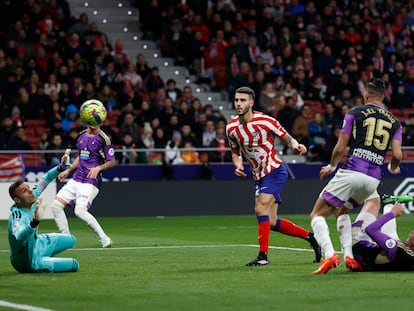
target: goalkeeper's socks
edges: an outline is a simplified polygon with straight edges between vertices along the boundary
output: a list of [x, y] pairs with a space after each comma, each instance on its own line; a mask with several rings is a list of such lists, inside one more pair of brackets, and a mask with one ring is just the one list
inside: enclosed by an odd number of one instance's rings
[[381, 198], [382, 203], [385, 204], [404, 203], [408, 203], [412, 201], [413, 201], [413, 197], [408, 195], [404, 195], [396, 196], [384, 194]]
[[268, 251], [269, 244], [270, 226], [269, 218], [270, 217], [268, 215], [260, 216], [257, 217], [258, 221], [258, 233], [259, 251], [265, 253], [269, 252]]
[[286, 219], [278, 218], [276, 222], [276, 225], [270, 230], [275, 231], [291, 236], [298, 237], [299, 237], [303, 239], [308, 239], [309, 237], [309, 231], [301, 227]]

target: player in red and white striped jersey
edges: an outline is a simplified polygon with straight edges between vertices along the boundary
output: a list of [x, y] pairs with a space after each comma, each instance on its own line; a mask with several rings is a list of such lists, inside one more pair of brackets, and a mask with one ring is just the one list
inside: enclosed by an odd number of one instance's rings
[[275, 138], [283, 139], [290, 148], [300, 154], [304, 154], [308, 151], [305, 146], [297, 142], [279, 123], [275, 118], [252, 110], [254, 103], [255, 93], [250, 87], [241, 87], [235, 91], [234, 103], [237, 116], [229, 121], [226, 127], [226, 132], [232, 152], [232, 159], [235, 166], [235, 175], [239, 177], [247, 177], [244, 171], [243, 158], [251, 165], [256, 191], [256, 198], [255, 211], [258, 221], [259, 254], [255, 260], [250, 262], [245, 266], [261, 266], [270, 263], [267, 258], [270, 230], [277, 231], [285, 234], [302, 238], [309, 241], [315, 252], [316, 257], [315, 261], [319, 262], [321, 258], [321, 250], [312, 233], [286, 219], [278, 218], [277, 213], [281, 199], [280, 192], [288, 178], [286, 167], [278, 157], [275, 145]]

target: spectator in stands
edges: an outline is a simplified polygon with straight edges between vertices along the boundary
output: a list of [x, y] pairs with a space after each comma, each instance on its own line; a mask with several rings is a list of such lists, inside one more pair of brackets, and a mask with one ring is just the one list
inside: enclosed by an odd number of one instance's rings
[[[169, 138], [171, 138], [174, 133], [177, 132], [178, 132], [179, 134], [181, 125], [180, 126], [179, 120], [177, 114], [171, 114], [167, 122], [164, 127], [165, 131], [165, 135]], [[161, 124], [162, 126], [162, 123]]]
[[117, 108], [117, 93], [113, 90], [109, 84], [105, 84], [101, 87], [103, 88], [98, 92], [97, 97], [104, 105], [108, 112], [109, 111], [110, 111], [116, 108]]
[[155, 128], [154, 129], [153, 137], [154, 141], [154, 148], [160, 149], [164, 149], [167, 144], [168, 140], [169, 140], [166, 136], [163, 128], [161, 127], [157, 127]]
[[136, 71], [136, 67], [133, 63], [129, 63], [127, 66], [127, 69], [123, 76], [123, 81], [125, 82], [129, 82], [133, 88], [137, 91], [140, 91], [143, 86], [143, 82], [142, 78]]
[[63, 108], [65, 108], [70, 104], [74, 102], [74, 98], [70, 90], [70, 88], [69, 83], [65, 82], [62, 82], [61, 85], [61, 89], [58, 95], [59, 101]]
[[390, 103], [390, 107], [395, 108], [401, 109], [408, 108], [413, 108], [414, 106], [413, 107], [414, 98], [410, 92], [406, 89], [405, 84], [403, 81], [399, 81], [398, 84], [397, 88], [392, 92]]
[[203, 40], [203, 35], [201, 31], [195, 31], [194, 34], [193, 40], [192, 40], [187, 48], [188, 50], [187, 54], [188, 56], [188, 60], [192, 67], [198, 77], [200, 77], [202, 73], [202, 61], [204, 54], [205, 50], [208, 46], [207, 42]]
[[316, 112], [313, 117], [313, 121], [308, 124], [309, 140], [309, 150], [308, 155], [311, 160], [318, 161], [329, 161], [331, 154], [326, 152], [327, 151], [327, 147], [332, 145], [332, 133], [328, 126], [324, 122], [323, 117], [320, 112]]
[[[50, 166], [54, 166], [59, 164], [60, 162], [61, 157], [62, 153], [61, 152], [65, 147], [64, 141], [61, 135], [57, 133], [56, 133], [52, 135], [49, 145], [46, 150], [49, 151], [48, 153], [45, 153], [46, 164]], [[51, 151], [57, 151], [54, 153], [49, 153]]]
[[119, 136], [123, 138], [125, 133], [129, 133], [132, 135], [134, 142], [138, 141], [140, 139], [141, 133], [141, 129], [135, 121], [135, 116], [132, 112], [128, 112], [124, 115], [123, 120], [124, 121], [120, 124], [119, 129]]
[[145, 80], [149, 75], [151, 73], [151, 69], [148, 65], [144, 55], [140, 53], [140, 54], [137, 55], [136, 60], [136, 70], [137, 74], [141, 76], [141, 77], [145, 82]]
[[216, 129], [216, 133], [215, 137], [211, 142], [209, 146], [211, 148], [216, 148], [217, 150], [208, 152], [208, 158], [210, 162], [230, 162], [232, 161], [231, 156], [231, 152], [227, 149], [228, 144], [226, 135], [225, 130], [225, 128], [221, 127], [217, 127]]
[[69, 34], [73, 34], [75, 33], [82, 36], [88, 29], [89, 27], [89, 19], [87, 14], [85, 13], [81, 13], [78, 19], [74, 24], [68, 31]]
[[62, 120], [62, 129], [67, 133], [69, 133], [70, 129], [74, 123], [76, 118], [79, 116], [79, 110], [76, 105], [72, 104], [66, 108], [66, 111], [65, 116]]
[[211, 120], [207, 120], [205, 124], [204, 131], [203, 129], [202, 136], [202, 146], [205, 147], [209, 147], [211, 143], [216, 136], [215, 125], [213, 121]]
[[165, 88], [165, 84], [164, 81], [160, 75], [158, 67], [155, 66], [151, 68], [151, 72], [144, 82], [144, 86], [146, 91], [151, 95], [149, 96], [155, 96], [157, 90], [161, 88]]
[[325, 106], [324, 120], [326, 125], [331, 131], [332, 132], [338, 127], [342, 126], [342, 117], [340, 113], [335, 108], [334, 104], [330, 102], [327, 102]]
[[270, 115], [275, 116], [280, 108], [279, 104], [280, 104], [276, 91], [274, 88], [273, 84], [270, 82], [266, 82], [263, 86], [260, 92], [260, 94], [259, 101], [255, 101], [259, 104], [254, 108], [257, 110]]
[[149, 101], [145, 100], [144, 99], [141, 105], [141, 109], [139, 109], [139, 113], [138, 117], [145, 123], [146, 122], [150, 123], [153, 119], [157, 116], [158, 112], [155, 107], [151, 106]]
[[153, 137], [153, 130], [150, 124], [151, 123], [145, 122], [143, 130], [141, 136], [141, 140], [143, 144], [144, 144], [146, 148], [150, 149], [154, 148], [155, 143]]
[[295, 120], [293, 126], [292, 133], [298, 141], [299, 142], [304, 145], [308, 148], [309, 146], [309, 129], [308, 131], [309, 124], [312, 120], [313, 117], [311, 108], [308, 104], [304, 104], [301, 109], [301, 113]]
[[33, 149], [27, 138], [25, 130], [23, 127], [17, 127], [15, 131], [10, 137], [7, 147], [7, 149], [12, 150], [31, 150]]
[[188, 107], [192, 107], [193, 102], [196, 98], [193, 93], [192, 87], [187, 85], [183, 87], [181, 99], [179, 100], [184, 101], [190, 106]]
[[77, 146], [77, 140], [79, 136], [79, 131], [75, 128], [71, 128], [67, 136], [65, 143], [65, 148], [70, 148], [68, 149], [76, 150]]
[[191, 109], [190, 108], [186, 101], [180, 101], [178, 111], [177, 109], [177, 114], [179, 121], [180, 124], [187, 124], [191, 125], [195, 123], [194, 111]]
[[218, 87], [220, 88], [224, 86], [225, 57], [223, 46], [219, 45], [216, 39], [211, 39], [209, 46], [207, 46], [203, 53], [204, 67], [205, 74], [211, 82], [210, 86], [214, 88]]
[[135, 90], [131, 83], [127, 81], [122, 84], [123, 85], [121, 93], [119, 94], [119, 98], [120, 108], [124, 107], [127, 103], [132, 103], [135, 110], [139, 107], [142, 102], [142, 98], [139, 93], [139, 92]]
[[182, 153], [181, 154], [181, 158], [184, 164], [197, 164], [201, 162], [199, 156], [198, 152], [195, 150], [193, 145], [191, 141], [187, 141], [183, 144], [182, 148], [184, 149]]
[[406, 124], [403, 127], [403, 146], [414, 146], [414, 114], [409, 114]]
[[179, 132], [175, 132], [165, 146], [165, 162], [169, 165], [183, 164], [183, 160], [181, 157], [181, 153], [179, 149], [181, 144], [181, 136]]
[[54, 74], [50, 74], [48, 77], [47, 81], [44, 85], [45, 94], [48, 95], [50, 95], [51, 91], [53, 90], [59, 93], [61, 89], [61, 83], [57, 81], [56, 75]]
[[176, 86], [176, 81], [173, 79], [168, 79], [166, 83], [166, 96], [170, 98], [175, 106], [179, 107], [179, 101], [182, 95], [182, 91]]
[[62, 115], [64, 114], [65, 110], [60, 104], [58, 101], [55, 101], [51, 103], [51, 105], [50, 110], [47, 111], [45, 121], [45, 127], [50, 128], [51, 128], [53, 123], [55, 119], [61, 120], [62, 121], [63, 120], [63, 116]]
[[116, 153], [116, 157], [117, 159], [119, 164], [135, 164], [138, 155], [136, 151], [134, 150], [136, 147], [134, 143], [134, 139], [133, 135], [129, 132], [124, 132], [122, 135], [122, 140], [121, 146], [122, 152], [120, 152]]

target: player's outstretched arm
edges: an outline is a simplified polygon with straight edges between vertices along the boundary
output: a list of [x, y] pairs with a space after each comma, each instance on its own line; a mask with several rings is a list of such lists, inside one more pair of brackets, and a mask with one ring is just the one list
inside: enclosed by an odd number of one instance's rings
[[307, 148], [303, 144], [299, 144], [297, 140], [294, 138], [288, 133], [283, 137], [283, 139], [286, 143], [290, 149], [298, 153], [299, 154], [303, 155], [307, 153]]

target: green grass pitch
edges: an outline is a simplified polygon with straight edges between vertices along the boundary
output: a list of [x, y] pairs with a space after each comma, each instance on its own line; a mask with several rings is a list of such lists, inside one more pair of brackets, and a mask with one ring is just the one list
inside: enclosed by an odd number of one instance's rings
[[[412, 292], [414, 285], [414, 273], [355, 273], [347, 272], [343, 263], [337, 268], [324, 275], [310, 275], [318, 264], [312, 262], [314, 256], [306, 241], [271, 232], [271, 248], [269, 255], [270, 265], [265, 267], [244, 267], [246, 263], [257, 255], [257, 226], [255, 216], [137, 218], [101, 218], [100, 222], [114, 241], [114, 247], [110, 249], [101, 249], [97, 240], [87, 226], [78, 219], [69, 219], [72, 232], [77, 238], [78, 242], [75, 248], [59, 255], [78, 258], [81, 267], [78, 273], [46, 274], [17, 274], [9, 263], [6, 221], [0, 221], [0, 302], [8, 302], [40, 308], [27, 310], [57, 310], [61, 311], [84, 310], [92, 311], [105, 310], [239, 310], [365, 310], [398, 308], [398, 310], [412, 310]], [[400, 237], [405, 237], [414, 225], [414, 215], [404, 215], [398, 219]], [[308, 215], [295, 215], [286, 217], [305, 227], [310, 228]], [[41, 223], [40, 232], [57, 231], [54, 222], [49, 220]], [[329, 221], [335, 248], [340, 249], [333, 216]], [[0, 306], [0, 310], [12, 310], [8, 307]]]

